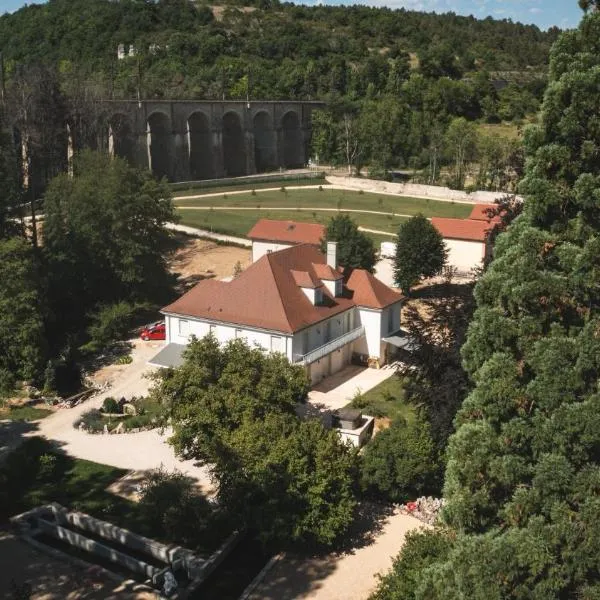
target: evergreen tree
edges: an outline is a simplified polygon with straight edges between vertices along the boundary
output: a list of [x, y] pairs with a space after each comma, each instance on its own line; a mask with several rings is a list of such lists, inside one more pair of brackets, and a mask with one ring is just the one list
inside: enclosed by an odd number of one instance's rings
[[423, 277], [432, 277], [441, 273], [447, 258], [447, 251], [442, 237], [428, 219], [420, 213], [401, 224], [398, 231], [396, 246], [396, 253], [394, 265], [394, 275], [396, 284], [400, 286], [404, 293], [409, 293], [411, 288]]
[[337, 258], [338, 264], [345, 268], [358, 268], [365, 269], [371, 272], [373, 271], [377, 258], [376, 251], [372, 240], [366, 235], [359, 230], [355, 222], [346, 214], [340, 214], [330, 219], [326, 229], [325, 236], [321, 243], [321, 248], [322, 252], [326, 252], [326, 241], [337, 241]]
[[456, 418], [457, 432], [450, 440], [445, 488], [448, 503], [444, 518], [457, 534], [445, 559], [422, 564], [415, 593], [380, 596], [384, 598], [454, 599], [549, 598], [600, 598], [600, 499], [598, 483], [600, 479], [600, 271], [598, 267], [600, 216], [600, 175], [597, 89], [600, 82], [600, 12], [586, 14], [579, 28], [563, 34], [551, 52], [550, 81], [538, 126], [527, 132], [527, 171], [521, 187], [526, 199], [523, 213], [496, 242], [496, 258], [474, 290], [478, 307], [463, 350], [464, 365], [476, 384]]

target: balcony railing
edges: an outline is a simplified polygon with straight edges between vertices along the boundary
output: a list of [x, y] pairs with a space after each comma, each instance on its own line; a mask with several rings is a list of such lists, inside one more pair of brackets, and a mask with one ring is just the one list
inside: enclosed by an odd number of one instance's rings
[[294, 362], [306, 365], [310, 364], [316, 361], [330, 353], [359, 338], [365, 334], [365, 327], [362, 325], [338, 337], [315, 349], [303, 355], [294, 354]]

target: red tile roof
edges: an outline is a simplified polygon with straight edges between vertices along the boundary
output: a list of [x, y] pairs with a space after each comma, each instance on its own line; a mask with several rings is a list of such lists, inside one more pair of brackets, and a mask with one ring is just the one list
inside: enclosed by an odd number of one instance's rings
[[301, 222], [260, 219], [252, 228], [248, 234], [248, 239], [257, 240], [283, 242], [299, 244], [305, 243], [318, 246], [321, 240], [325, 235], [325, 226], [320, 224], [312, 223], [301, 223]]
[[479, 220], [432, 217], [431, 222], [441, 234], [444, 238], [484, 242], [491, 226], [488, 222]]
[[495, 223], [500, 221], [500, 217], [498, 216], [492, 218], [492, 219], [488, 216], [487, 211], [494, 208], [496, 206], [492, 204], [475, 204], [469, 216], [469, 220], [474, 220], [485, 221], [489, 223]]
[[331, 267], [325, 263], [320, 263], [318, 264], [314, 264], [312, 265], [315, 272], [318, 277], [323, 280], [334, 280], [343, 279], [343, 274], [335, 270]]
[[315, 270], [316, 265], [326, 265], [326, 257], [313, 246], [303, 244], [265, 255], [230, 282], [203, 280], [177, 300], [161, 311], [167, 314], [175, 314], [290, 333], [294, 332], [358, 305], [370, 308], [382, 308], [404, 298], [400, 293], [389, 288], [365, 271], [358, 269], [353, 270], [347, 279], [347, 284], [341, 297], [333, 297], [325, 287], [323, 291], [323, 304], [314, 306], [304, 293], [298, 283], [319, 280]]

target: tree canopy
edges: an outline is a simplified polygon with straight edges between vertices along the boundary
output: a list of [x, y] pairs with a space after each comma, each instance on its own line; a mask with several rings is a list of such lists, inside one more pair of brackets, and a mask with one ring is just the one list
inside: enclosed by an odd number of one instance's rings
[[365, 234], [359, 230], [357, 224], [346, 214], [339, 214], [334, 217], [332, 217], [327, 225], [324, 238], [321, 243], [321, 248], [322, 252], [326, 252], [326, 241], [337, 241], [337, 260], [338, 264], [345, 268], [358, 268], [365, 269], [371, 272], [373, 271], [377, 258], [376, 250], [373, 241]]
[[213, 335], [198, 340], [194, 338], [184, 353], [184, 363], [179, 369], [163, 370], [152, 393], [165, 407], [174, 432], [170, 441], [179, 455], [207, 463], [217, 481], [220, 504], [246, 526], [255, 530], [267, 542], [285, 544], [301, 542], [311, 544], [332, 544], [352, 524], [356, 503], [357, 469], [356, 451], [341, 443], [337, 432], [325, 429], [317, 420], [302, 421], [296, 414], [297, 406], [306, 400], [309, 384], [304, 367], [290, 364], [284, 354], [267, 354], [260, 348], [250, 348], [244, 340], [236, 339], [221, 347]]
[[49, 299], [53, 315], [68, 314], [72, 324], [70, 330], [75, 331], [85, 325], [90, 314], [104, 306], [122, 301], [163, 303], [170, 298], [171, 282], [165, 263], [165, 252], [170, 246], [170, 235], [163, 225], [176, 218], [167, 185], [156, 181], [148, 174], [129, 167], [125, 161], [98, 153], [85, 152], [75, 158], [75, 176], [60, 175], [52, 181], [44, 197], [45, 219], [43, 229], [44, 244], [43, 251], [49, 274]]
[[462, 353], [466, 370], [475, 384], [456, 417], [457, 431], [450, 440], [444, 493], [448, 503], [443, 517], [455, 533], [441, 556], [420, 562], [417, 587], [404, 596], [389, 594], [380, 598], [537, 598], [598, 597], [600, 590], [598, 507], [597, 481], [600, 477], [599, 379], [600, 373], [598, 245], [600, 164], [595, 158], [600, 141], [596, 125], [599, 111], [594, 92], [600, 80], [600, 13], [592, 12], [584, 17], [578, 29], [564, 33], [551, 50], [550, 82], [539, 121], [526, 135], [528, 162], [521, 189], [525, 196], [524, 211], [496, 241], [494, 260], [475, 288], [477, 307]]
[[396, 253], [394, 263], [394, 275], [395, 283], [400, 286], [404, 293], [409, 293], [412, 287], [425, 277], [432, 277], [441, 273], [446, 261], [447, 253], [443, 238], [427, 218], [419, 214], [400, 224], [396, 242]]

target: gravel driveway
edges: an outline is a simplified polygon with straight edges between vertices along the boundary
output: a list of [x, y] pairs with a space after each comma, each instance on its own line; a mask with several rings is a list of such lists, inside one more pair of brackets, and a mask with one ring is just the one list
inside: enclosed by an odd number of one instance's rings
[[88, 434], [74, 428], [73, 423], [84, 412], [92, 408], [100, 408], [106, 396], [112, 396], [118, 398], [145, 395], [152, 383], [145, 376], [155, 370], [147, 364], [148, 359], [155, 355], [163, 344], [159, 342], [144, 342], [137, 340], [132, 340], [134, 347], [131, 354], [133, 361], [114, 376], [114, 385], [107, 391], [71, 409], [61, 409], [39, 422], [39, 428], [34, 434], [44, 436], [59, 443], [64, 450], [75, 457], [130, 470], [143, 471], [163, 467], [170, 471], [177, 470], [197, 479], [203, 492], [212, 494], [214, 490], [207, 468], [195, 466], [193, 461], [181, 461], [175, 455], [172, 449], [166, 442], [171, 431], [167, 430], [162, 434], [157, 430], [117, 435]]

